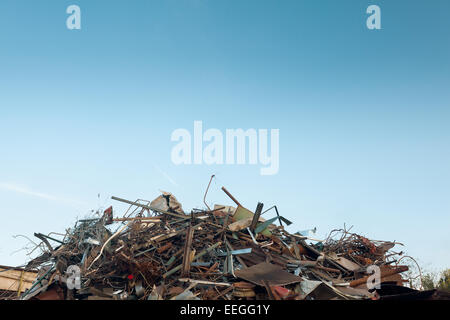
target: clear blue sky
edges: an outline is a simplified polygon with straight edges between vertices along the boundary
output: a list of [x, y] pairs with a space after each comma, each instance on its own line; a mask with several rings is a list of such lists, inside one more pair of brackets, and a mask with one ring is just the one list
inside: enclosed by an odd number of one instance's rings
[[[354, 225], [353, 230], [374, 239], [395, 240], [405, 243], [407, 251], [429, 269], [450, 267], [450, 110], [450, 1], [398, 1], [234, 0], [83, 1], [43, 0], [39, 1], [1, 0], [0, 5], [0, 203], [0, 265], [19, 265], [25, 261], [24, 251], [11, 254], [26, 244], [27, 240], [11, 238], [20, 233], [31, 238], [34, 232], [62, 232], [91, 209], [112, 204], [111, 195], [132, 199], [154, 199], [160, 189], [173, 192], [186, 208], [203, 207], [202, 198], [211, 174], [217, 174], [217, 179], [208, 198], [210, 203], [232, 204], [219, 188], [224, 185], [250, 210], [261, 200], [266, 207], [276, 204], [283, 215], [296, 222], [290, 232], [318, 226], [318, 237], [324, 237], [332, 228]], [[194, 120], [202, 120], [204, 128], [280, 128], [280, 172], [273, 176], [259, 176], [259, 166], [174, 166], [170, 158], [172, 131], [178, 128], [192, 129]], [[366, 28], [366, 8], [371, 4], [380, 5], [382, 12], [382, 30], [371, 31]], [[82, 12], [82, 29], [71, 31], [66, 28], [66, 8], [72, 4], [80, 5]]]

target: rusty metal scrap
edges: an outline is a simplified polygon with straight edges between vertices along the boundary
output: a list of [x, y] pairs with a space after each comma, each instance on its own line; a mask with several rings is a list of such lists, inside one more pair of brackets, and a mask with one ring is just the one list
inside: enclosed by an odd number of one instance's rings
[[[389, 251], [398, 243], [386, 241], [373, 241], [347, 230], [334, 230], [326, 240], [308, 244], [308, 237], [287, 232], [282, 222], [288, 225], [292, 222], [281, 216], [276, 205], [263, 212], [263, 204], [258, 202], [255, 212], [247, 209], [226, 189], [221, 188], [238, 207], [216, 204], [213, 211], [207, 204], [205, 210], [197, 209], [185, 214], [181, 204], [172, 194], [164, 192], [153, 201], [141, 200], [133, 201], [116, 197], [111, 199], [130, 205], [123, 216], [113, 217], [113, 208], [109, 207], [96, 217], [80, 220], [59, 239], [39, 233], [34, 235], [42, 241], [39, 248], [44, 252], [27, 264], [27, 269], [39, 270], [35, 281], [20, 295], [20, 299], [69, 299], [90, 300], [107, 299], [172, 300], [265, 299], [288, 300], [315, 299], [378, 299], [380, 295], [364, 286], [370, 276], [368, 267], [374, 265], [381, 269], [381, 280], [395, 280], [396, 285], [402, 286], [404, 281], [400, 274], [408, 268], [396, 264], [399, 254]], [[267, 212], [274, 207], [277, 215], [271, 217]]]

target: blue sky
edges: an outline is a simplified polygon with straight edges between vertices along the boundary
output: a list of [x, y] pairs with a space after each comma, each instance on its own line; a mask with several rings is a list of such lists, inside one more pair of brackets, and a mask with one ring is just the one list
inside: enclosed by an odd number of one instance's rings
[[[203, 207], [202, 198], [211, 174], [217, 175], [208, 198], [210, 203], [232, 204], [219, 188], [224, 185], [250, 210], [260, 201], [267, 207], [276, 204], [283, 215], [296, 222], [288, 230], [294, 231], [317, 227], [321, 238], [334, 228], [353, 225], [353, 230], [374, 239], [399, 241], [407, 245], [402, 249], [417, 259], [427, 269], [450, 267], [449, 245], [450, 203], [450, 28], [448, 22], [450, 4], [447, 0], [419, 1], [316, 1], [310, 0], [256, 1], [182, 0], [122, 1], [2, 0], [0, 4], [0, 213], [2, 220], [0, 239], [0, 265], [20, 265], [26, 258], [23, 251], [13, 253], [28, 243], [24, 238], [13, 238], [17, 233], [31, 237], [34, 232], [62, 232], [91, 209], [112, 204], [111, 195], [132, 199], [154, 199], [160, 190], [172, 191], [187, 209]], [[260, 176], [259, 165], [222, 166], [175, 166], [171, 161], [171, 132], [179, 127], [193, 131], [193, 120], [201, 120], [205, 129], [280, 128], [280, 172], [275, 176]], [[372, 4], [380, 5], [382, 15], [382, 31], [366, 29], [366, 8]], [[66, 29], [66, 7], [79, 4], [82, 14], [82, 30]], [[115, 203], [119, 214], [124, 207]]]

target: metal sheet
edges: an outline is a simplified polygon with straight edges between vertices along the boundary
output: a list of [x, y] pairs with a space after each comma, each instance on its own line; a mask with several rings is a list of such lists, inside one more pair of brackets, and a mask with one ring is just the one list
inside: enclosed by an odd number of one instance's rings
[[235, 275], [238, 277], [258, 285], [262, 286], [264, 285], [263, 281], [267, 281], [268, 285], [285, 285], [300, 282], [302, 279], [299, 277], [285, 271], [279, 266], [269, 263], [263, 262], [248, 268], [243, 269], [235, 271]]

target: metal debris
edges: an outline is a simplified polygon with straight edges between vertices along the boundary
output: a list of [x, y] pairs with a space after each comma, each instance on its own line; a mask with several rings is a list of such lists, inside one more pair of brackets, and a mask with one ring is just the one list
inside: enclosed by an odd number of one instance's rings
[[[115, 300], [172, 300], [265, 299], [288, 300], [317, 299], [393, 299], [396, 293], [409, 298], [418, 297], [413, 289], [401, 290], [405, 281], [401, 275], [409, 267], [396, 264], [402, 254], [390, 251], [398, 242], [374, 241], [345, 230], [334, 230], [326, 240], [309, 242], [309, 238], [301, 233], [291, 234], [284, 229], [292, 222], [281, 216], [275, 205], [263, 212], [263, 204], [258, 202], [255, 212], [245, 208], [227, 189], [221, 188], [237, 206], [214, 205], [214, 209], [193, 210], [189, 213], [184, 212], [181, 204], [172, 194], [164, 192], [153, 201], [139, 200], [133, 201], [115, 197], [111, 199], [130, 205], [123, 217], [113, 217], [113, 208], [109, 207], [95, 218], [79, 220], [60, 240], [40, 233], [34, 235], [42, 241], [39, 248], [43, 251], [41, 255], [29, 262], [24, 270], [38, 270], [34, 281], [25, 285], [25, 281], [16, 289], [20, 299]], [[373, 290], [367, 286], [373, 266], [379, 268], [382, 289]], [[275, 210], [270, 217], [271, 208]], [[437, 296], [430, 293], [427, 297]]]

